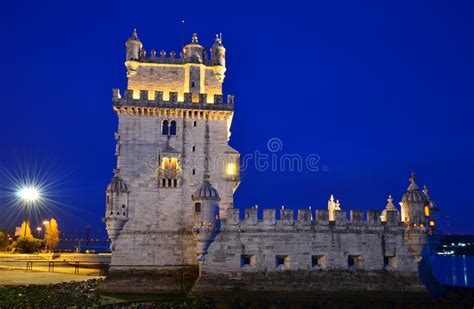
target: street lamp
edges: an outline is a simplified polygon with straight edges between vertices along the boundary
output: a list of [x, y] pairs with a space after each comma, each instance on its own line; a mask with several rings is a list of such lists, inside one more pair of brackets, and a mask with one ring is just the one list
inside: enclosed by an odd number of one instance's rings
[[17, 190], [17, 195], [20, 199], [22, 201], [27, 204], [32, 204], [39, 200], [41, 198], [41, 194], [39, 189], [34, 187], [22, 187], [18, 192]]
[[19, 198], [23, 205], [25, 210], [25, 218], [26, 216], [25, 223], [24, 233], [23, 237], [27, 238], [26, 237], [26, 233], [29, 223], [27, 208], [34, 205], [36, 203], [35, 202], [39, 201], [41, 197], [41, 193], [39, 189], [33, 186], [24, 186], [19, 189], [16, 193], [17, 197]]
[[42, 231], [42, 227], [37, 227], [36, 229], [37, 231], [37, 235], [39, 239], [40, 237], [40, 232]]

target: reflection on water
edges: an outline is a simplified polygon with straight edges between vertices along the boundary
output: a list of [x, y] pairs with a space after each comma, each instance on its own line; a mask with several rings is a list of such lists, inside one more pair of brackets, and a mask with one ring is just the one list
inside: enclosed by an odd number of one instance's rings
[[443, 284], [457, 286], [470, 287], [474, 287], [474, 256], [432, 256], [431, 259], [434, 274], [439, 281]]

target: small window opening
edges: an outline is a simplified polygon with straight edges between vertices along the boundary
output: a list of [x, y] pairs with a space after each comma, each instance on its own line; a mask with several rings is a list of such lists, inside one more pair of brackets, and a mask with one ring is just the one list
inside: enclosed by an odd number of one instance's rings
[[122, 208], [124, 209], [126, 207], [123, 203]]
[[311, 263], [312, 269], [325, 269], [326, 267], [326, 257], [323, 255], [315, 255], [311, 256]]
[[167, 120], [164, 120], [162, 123], [162, 135], [168, 135], [169, 133], [169, 125]]
[[177, 187], [177, 179], [174, 179], [173, 182], [173, 186], [176, 187]]
[[168, 179], [168, 187], [171, 187], [171, 179]]
[[177, 128], [176, 121], [171, 121], [169, 135], [173, 136], [176, 135], [177, 131]]
[[197, 125], [197, 121], [193, 121], [193, 126], [196, 127]]
[[192, 175], [195, 175], [196, 172], [194, 168], [192, 171]]
[[254, 255], [241, 255], [241, 267], [255, 267], [256, 265], [256, 256]]
[[123, 212], [123, 216], [127, 215], [125, 214], [127, 213]]
[[201, 203], [195, 203], [195, 213], [200, 213], [201, 211]]
[[358, 255], [349, 255], [348, 258], [348, 268], [357, 269], [362, 269], [363, 267], [363, 260], [362, 256]]
[[287, 255], [277, 255], [276, 258], [276, 268], [279, 269], [289, 269], [290, 267], [290, 263], [289, 256]]
[[110, 215], [113, 215], [113, 211], [112, 212], [111, 210]]
[[117, 212], [116, 214], [119, 215], [121, 213]]
[[195, 83], [193, 80], [191, 83], [191, 87], [194, 88], [195, 87]]
[[192, 152], [195, 152], [196, 148], [196, 147], [194, 144], [192, 147]]
[[397, 260], [395, 256], [384, 256], [384, 268], [389, 269], [393, 269], [397, 267]]
[[166, 179], [162, 179], [162, 187], [165, 187], [166, 185]]

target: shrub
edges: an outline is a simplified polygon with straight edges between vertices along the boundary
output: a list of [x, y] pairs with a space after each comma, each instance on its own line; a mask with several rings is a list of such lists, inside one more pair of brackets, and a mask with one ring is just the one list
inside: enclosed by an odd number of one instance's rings
[[17, 241], [12, 244], [12, 247], [15, 248], [19, 249], [22, 253], [33, 253], [37, 251], [41, 248], [44, 247], [44, 241], [42, 240], [37, 239], [33, 238], [19, 238]]

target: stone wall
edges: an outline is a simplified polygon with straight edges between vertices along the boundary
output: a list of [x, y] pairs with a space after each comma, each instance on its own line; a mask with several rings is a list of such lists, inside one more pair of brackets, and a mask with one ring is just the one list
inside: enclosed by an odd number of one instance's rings
[[[224, 177], [226, 153], [228, 149], [228, 128], [226, 120], [218, 120], [196, 119], [172, 116], [147, 117], [120, 113], [119, 118], [119, 128], [118, 133], [120, 145], [119, 162], [120, 174], [129, 187], [128, 220], [115, 243], [115, 250], [112, 256], [112, 267], [119, 266], [145, 265], [158, 267], [162, 265], [197, 265], [195, 245], [191, 235], [194, 207], [191, 197], [203, 180], [205, 151], [207, 142], [213, 159], [209, 165], [210, 182], [219, 191], [223, 201], [221, 205], [222, 213], [233, 204], [233, 191]], [[176, 188], [160, 188], [159, 183], [158, 167], [161, 152], [167, 148], [168, 144], [178, 152], [180, 157], [179, 165], [182, 173], [182, 185]], [[161, 134], [162, 120], [177, 121], [177, 136], [166, 136]], [[210, 129], [207, 137], [206, 127]]]
[[[249, 209], [245, 211], [245, 218], [240, 220], [240, 209], [230, 209], [228, 215], [228, 219], [222, 222], [221, 231], [209, 248], [207, 256], [201, 266], [202, 276], [197, 289], [201, 291], [210, 290], [215, 286], [224, 289], [239, 288], [253, 290], [264, 289], [268, 290], [307, 289], [325, 290], [338, 289], [384, 289], [391, 284], [393, 289], [404, 290], [404, 282], [408, 281], [411, 288], [419, 289], [423, 286], [417, 278], [418, 266], [413, 255], [408, 250], [404, 242], [404, 228], [396, 216], [389, 216], [389, 221], [381, 222], [379, 212], [375, 211], [368, 212], [368, 221], [363, 221], [363, 212], [353, 211], [348, 221], [345, 212], [337, 211], [335, 222], [328, 222], [327, 210], [317, 210], [314, 216], [311, 210], [300, 210], [296, 219], [291, 209], [282, 210], [278, 221], [274, 209], [263, 210], [263, 220], [258, 218], [258, 209]], [[404, 279], [394, 283], [390, 283], [390, 277]]]

